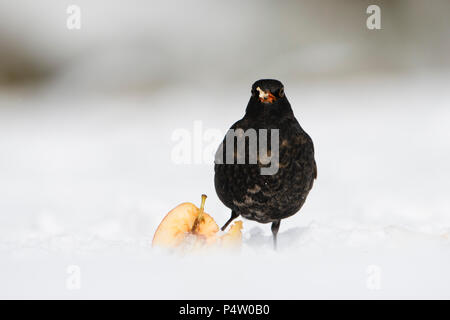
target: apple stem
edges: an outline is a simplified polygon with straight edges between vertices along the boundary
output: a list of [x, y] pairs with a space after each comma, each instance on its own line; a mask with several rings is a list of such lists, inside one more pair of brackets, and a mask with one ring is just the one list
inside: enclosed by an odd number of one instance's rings
[[192, 233], [194, 233], [197, 231], [198, 225], [199, 225], [202, 220], [203, 222], [203, 216], [205, 203], [207, 196], [204, 194], [202, 194], [201, 198], [201, 202], [200, 209], [199, 213], [194, 222], [192, 229]]

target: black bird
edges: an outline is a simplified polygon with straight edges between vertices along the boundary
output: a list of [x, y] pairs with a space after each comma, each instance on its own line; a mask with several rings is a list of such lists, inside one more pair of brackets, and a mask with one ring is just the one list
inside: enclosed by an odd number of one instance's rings
[[[230, 222], [239, 216], [262, 223], [272, 223], [271, 229], [275, 248], [277, 244], [277, 235], [281, 220], [297, 213], [303, 205], [317, 175], [317, 169], [314, 157], [314, 148], [312, 140], [308, 134], [303, 130], [295, 117], [285, 93], [283, 84], [279, 80], [265, 79], [254, 82], [251, 91], [251, 96], [244, 117], [232, 125], [231, 130], [235, 130], [235, 136], [230, 140], [234, 142], [234, 150], [230, 150], [232, 154], [232, 163], [226, 162], [227, 146], [227, 135], [216, 153], [215, 170], [215, 188], [219, 198], [226, 206], [232, 210], [230, 218], [221, 229], [224, 230]], [[251, 146], [251, 128], [258, 133], [264, 132], [259, 129], [267, 129], [267, 155], [266, 159], [259, 153], [265, 141], [261, 139], [261, 135], [256, 135], [258, 153]], [[273, 129], [278, 129], [278, 161], [276, 161], [275, 146], [271, 140], [274, 133]], [[276, 174], [262, 174], [261, 169], [268, 168], [274, 164]], [[239, 149], [238, 137], [244, 137], [245, 149]], [[267, 157], [272, 157], [273, 163], [269, 165]], [[256, 157], [257, 161], [251, 162], [251, 156]]]

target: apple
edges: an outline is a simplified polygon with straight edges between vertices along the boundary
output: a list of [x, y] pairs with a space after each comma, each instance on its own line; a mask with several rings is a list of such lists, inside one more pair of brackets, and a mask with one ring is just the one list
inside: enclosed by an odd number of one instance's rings
[[242, 237], [241, 231], [242, 227], [242, 221], [238, 221], [233, 224], [228, 233], [218, 237], [219, 228], [215, 221], [208, 213], [204, 212], [204, 207], [207, 196], [203, 194], [200, 209], [191, 203], [186, 202], [179, 205], [170, 211], [163, 219], [157, 229], [153, 237], [152, 246], [156, 246], [168, 248], [181, 248], [192, 247], [196, 248], [207, 247], [217, 245], [229, 248], [240, 246]]

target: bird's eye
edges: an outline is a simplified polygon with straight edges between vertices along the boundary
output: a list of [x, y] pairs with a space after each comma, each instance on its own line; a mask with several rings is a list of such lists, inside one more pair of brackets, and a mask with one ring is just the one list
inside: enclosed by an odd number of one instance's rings
[[284, 96], [284, 88], [281, 88], [279, 91], [279, 96], [282, 97]]

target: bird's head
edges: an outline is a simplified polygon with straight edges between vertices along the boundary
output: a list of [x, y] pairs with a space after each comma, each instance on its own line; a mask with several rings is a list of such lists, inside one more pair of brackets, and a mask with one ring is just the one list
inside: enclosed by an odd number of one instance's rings
[[264, 117], [266, 120], [270, 118], [274, 119], [274, 120], [292, 116], [293, 115], [292, 110], [284, 92], [284, 86], [280, 81], [272, 79], [263, 79], [255, 82], [252, 87], [251, 92], [251, 97], [245, 113], [250, 117], [258, 117], [256, 118]]
[[271, 104], [275, 102], [279, 99], [285, 98], [284, 91], [284, 86], [280, 81], [271, 79], [263, 79], [257, 81], [253, 84], [251, 92], [252, 94], [252, 98], [255, 100], [265, 104]]

